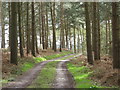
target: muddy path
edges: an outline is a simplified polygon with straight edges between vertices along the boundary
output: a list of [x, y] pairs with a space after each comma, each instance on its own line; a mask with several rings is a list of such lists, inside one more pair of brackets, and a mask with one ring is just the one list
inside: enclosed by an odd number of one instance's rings
[[75, 55], [74, 54], [70, 54], [59, 58], [54, 59], [41, 62], [37, 64], [31, 69], [24, 73], [22, 74], [24, 75], [22, 75], [15, 79], [17, 80], [10, 82], [5, 85], [5, 88], [4, 86], [2, 90], [6, 89], [7, 88], [25, 88], [31, 84], [32, 82], [38, 75], [44, 66], [49, 62], [61, 59], [62, 58], [67, 57], [71, 55]]
[[67, 66], [68, 65], [66, 65], [68, 61], [71, 61], [69, 60], [79, 56], [81, 55], [77, 55], [73, 57], [65, 60], [60, 61], [57, 67], [56, 72], [57, 72], [56, 75], [55, 81], [53, 85], [54, 88], [74, 88], [75, 83], [74, 80], [74, 79], [71, 73], [68, 71]]

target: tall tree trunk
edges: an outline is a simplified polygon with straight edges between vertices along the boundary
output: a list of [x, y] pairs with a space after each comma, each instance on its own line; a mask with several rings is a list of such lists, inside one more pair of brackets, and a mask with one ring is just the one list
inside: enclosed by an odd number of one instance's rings
[[107, 19], [106, 22], [106, 54], [108, 54], [108, 28]]
[[63, 43], [62, 45], [63, 41], [61, 40], [63, 40], [62, 36], [63, 32], [63, 2], [60, 2], [60, 13], [61, 11], [60, 18], [60, 52], [62, 51], [62, 47]]
[[[51, 2], [51, 15], [52, 21], [53, 33], [53, 50], [56, 51], [57, 51], [56, 48], [56, 38], [55, 25], [55, 2], [52, 4]], [[53, 11], [52, 9], [53, 6]]]
[[25, 35], [24, 22], [24, 8], [23, 10], [24, 6], [23, 2], [22, 1], [20, 7], [21, 5], [21, 28], [22, 38], [21, 36], [22, 40], [22, 45], [24, 49], [25, 47]]
[[74, 53], [76, 53], [76, 38], [75, 29], [76, 29], [74, 24]]
[[35, 41], [36, 49], [36, 53], [39, 54], [38, 46], [37, 37], [37, 33], [35, 33]]
[[80, 27], [80, 35], [81, 47], [82, 47], [81, 50], [82, 48], [81, 53], [83, 53], [83, 49], [82, 42], [83, 42], [82, 35], [82, 29]]
[[31, 5], [32, 9], [32, 55], [35, 56], [35, 23], [34, 10], [34, 3], [33, 1]]
[[94, 11], [93, 15], [93, 19], [94, 23], [93, 21], [94, 29], [93, 27], [94, 33], [94, 44], [93, 42], [94, 46], [93, 44], [94, 48], [93, 46], [94, 50], [94, 58], [95, 60], [99, 60], [98, 57], [98, 39], [97, 41], [98, 37], [97, 22], [97, 18], [96, 9], [97, 11], [96, 6], [96, 2], [93, 2], [93, 11]]
[[78, 40], [77, 44], [78, 48], [77, 47], [78, 52], [77, 50], [78, 54], [80, 51], [80, 32], [79, 34], [80, 30], [78, 30], [78, 38], [77, 42]]
[[10, 61], [12, 64], [16, 64], [16, 66], [18, 62], [17, 61], [17, 3], [15, 2], [11, 2], [11, 34], [10, 32], [11, 36], [10, 34], [11, 38], [11, 44], [10, 53], [11, 51], [10, 57]]
[[42, 41], [43, 49], [45, 49], [45, 36], [44, 38], [45, 34], [44, 36], [45, 32], [45, 22], [44, 9], [44, 2], [41, 2], [41, 8], [42, 14], [41, 12], [42, 18]]
[[10, 34], [11, 36], [10, 32], [11, 34], [11, 3], [9, 2], [8, 6], [9, 4], [8, 8], [9, 6], [9, 48], [10, 46], [11, 38]]
[[66, 48], [68, 48], [68, 21], [65, 21], [65, 29], [66, 41]]
[[23, 57], [24, 57], [23, 46], [22, 36], [21, 27], [21, 9], [20, 11], [21, 4], [20, 6], [21, 3], [19, 1], [18, 6], [18, 17], [19, 29], [19, 33], [20, 43], [19, 41], [20, 45], [20, 48], [19, 46], [20, 52], [20, 56]]
[[40, 46], [42, 43], [42, 22], [41, 24], [42, 19], [42, 15], [41, 11], [42, 13], [41, 8], [41, 3], [39, 3], [39, 33], [40, 37], [39, 35], [40, 39]]
[[113, 41], [113, 68], [117, 68], [118, 70], [118, 86], [120, 86], [120, 29], [119, 25], [120, 25], [119, 21], [120, 19], [119, 14], [120, 16], [119, 11], [119, 4], [116, 2], [112, 2], [112, 33], [113, 39], [112, 37]]
[[46, 4], [46, 50], [48, 47], [48, 37], [49, 33], [48, 20], [48, 14], [47, 3]]
[[30, 36], [29, 23], [29, 2], [27, 2], [27, 18], [26, 16], [27, 19], [26, 24], [27, 36], [27, 56], [30, 52]]
[[100, 17], [99, 13], [100, 15], [99, 10], [99, 3], [97, 3], [97, 23], [98, 35], [97, 33], [98, 37], [98, 60], [100, 60], [100, 54], [101, 48], [100, 35]]
[[70, 49], [71, 50], [72, 50], [72, 46], [71, 35], [71, 29], [69, 27], [69, 35], [70, 47], [69, 45]]
[[5, 25], [6, 24], [2, 23], [2, 37], [1, 48], [5, 48]]
[[113, 68], [119, 68], [120, 70], [120, 37], [119, 39], [120, 35], [119, 34], [120, 32], [119, 23], [120, 25], [119, 20], [118, 7], [118, 3], [116, 2], [112, 2], [112, 29], [113, 43]]
[[111, 26], [110, 19], [111, 21], [110, 17], [108, 21], [109, 33], [109, 53], [110, 57], [112, 55], [112, 51], [111, 38]]
[[89, 64], [93, 64], [93, 58], [92, 53], [91, 40], [91, 33], [90, 24], [89, 13], [88, 8], [88, 4], [89, 3], [85, 2], [85, 11], [86, 25], [86, 35], [87, 49], [87, 54], [88, 62]]

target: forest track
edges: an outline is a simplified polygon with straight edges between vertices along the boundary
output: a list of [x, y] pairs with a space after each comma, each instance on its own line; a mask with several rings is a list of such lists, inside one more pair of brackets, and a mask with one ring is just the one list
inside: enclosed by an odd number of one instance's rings
[[73, 57], [65, 60], [61, 60], [58, 65], [56, 70], [57, 72], [55, 81], [53, 85], [54, 88], [74, 88], [75, 83], [74, 80], [74, 79], [71, 73], [68, 71], [66, 63], [69, 61], [71, 61], [69, 60], [79, 56], [81, 55], [77, 55]]
[[67, 57], [71, 55], [75, 55], [73, 54], [68, 54], [68, 55], [54, 59], [41, 62], [37, 64], [31, 69], [26, 72], [22, 75], [18, 77], [15, 81], [10, 82], [5, 85], [6, 86], [2, 88], [2, 90], [6, 90], [8, 88], [25, 88], [31, 84], [32, 82], [38, 75], [44, 66], [49, 62], [50, 62], [61, 59], [62, 58]]

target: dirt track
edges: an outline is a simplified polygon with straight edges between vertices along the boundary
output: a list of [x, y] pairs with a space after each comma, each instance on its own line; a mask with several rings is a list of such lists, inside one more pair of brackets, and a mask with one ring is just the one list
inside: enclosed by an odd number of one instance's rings
[[[65, 55], [67, 56], [65, 56], [51, 60], [44, 61], [40, 63], [39, 63], [33, 67], [33, 68], [26, 72], [15, 80], [15, 81], [10, 82], [6, 85], [7, 86], [2, 88], [25, 88], [31, 84], [33, 80], [37, 77], [39, 73], [45, 65], [46, 64], [49, 62], [57, 60], [68, 56], [70, 55]], [[73, 54], [69, 54], [71, 55]]]
[[[5, 88], [4, 86], [2, 90], [7, 90], [7, 88], [17, 89], [18, 88], [25, 88], [29, 86], [32, 82], [38, 75], [44, 66], [49, 62], [61, 59], [62, 58], [67, 57], [71, 55], [74, 55], [72, 54], [68, 55], [67, 55], [56, 59], [44, 61], [40, 63], [39, 63], [36, 65], [31, 69], [19, 77], [14, 81], [10, 82], [6, 85], [6, 86]], [[68, 72], [66, 64], [66, 62], [73, 58], [80, 56], [78, 54], [77, 56], [70, 58], [66, 60], [61, 60], [58, 65], [56, 71], [57, 69], [56, 79], [54, 85], [53, 83], [53, 88], [74, 88], [74, 81], [72, 75]]]
[[79, 56], [80, 55], [77, 55], [71, 58], [69, 58], [65, 60], [61, 60], [58, 65], [56, 71], [57, 71], [56, 78], [56, 79], [53, 85], [54, 88], [74, 88], [75, 83], [74, 80], [73, 76], [71, 74], [68, 70], [66, 64], [69, 60]]

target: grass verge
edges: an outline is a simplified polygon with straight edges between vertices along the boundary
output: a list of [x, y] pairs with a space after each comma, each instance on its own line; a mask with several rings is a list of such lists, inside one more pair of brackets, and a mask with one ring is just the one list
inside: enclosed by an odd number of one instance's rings
[[89, 79], [89, 78], [93, 72], [92, 70], [91, 72], [89, 68], [85, 66], [81, 66], [79, 62], [79, 65], [76, 65], [75, 63], [71, 63], [75, 61], [72, 61], [70, 62], [67, 64], [68, 69], [71, 73], [73, 75], [75, 82], [76, 83], [75, 88], [92, 88], [92, 90], [99, 88], [109, 88], [107, 87], [103, 87], [96, 84], [96, 83]]

